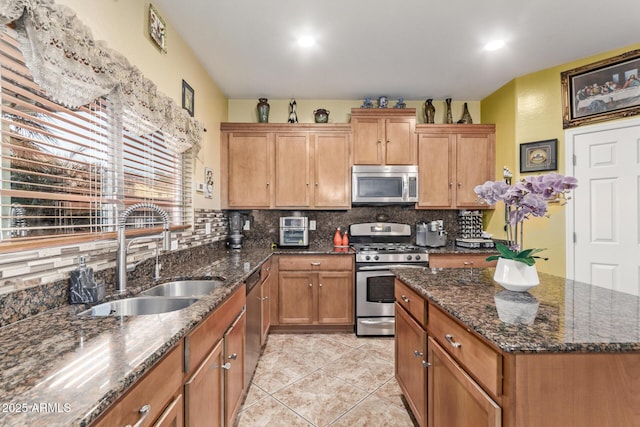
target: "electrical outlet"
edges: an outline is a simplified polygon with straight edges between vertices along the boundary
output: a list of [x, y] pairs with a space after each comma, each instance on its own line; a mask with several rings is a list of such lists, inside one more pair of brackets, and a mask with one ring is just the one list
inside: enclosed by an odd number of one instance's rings
[[310, 220], [309, 223], [309, 230], [311, 231], [315, 231], [316, 229], [316, 220]]
[[171, 248], [172, 252], [173, 250], [177, 250], [178, 248], [178, 241], [176, 240], [172, 240], [171, 243]]
[[243, 227], [244, 232], [245, 231], [249, 231], [250, 229], [250, 222], [249, 220], [245, 220]]
[[199, 192], [204, 192], [204, 183], [200, 182], [197, 182], [196, 185], [196, 191]]
[[205, 233], [207, 236], [211, 234], [211, 223], [206, 223], [205, 226]]

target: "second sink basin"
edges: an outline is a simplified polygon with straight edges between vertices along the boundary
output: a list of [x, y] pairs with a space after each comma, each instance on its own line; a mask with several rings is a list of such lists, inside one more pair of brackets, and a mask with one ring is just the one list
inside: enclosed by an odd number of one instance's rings
[[158, 285], [140, 293], [143, 295], [154, 296], [188, 297], [198, 297], [206, 295], [213, 291], [214, 289], [223, 285], [224, 283], [219, 280], [185, 280], [181, 281], [174, 281]]
[[119, 316], [159, 314], [184, 309], [199, 300], [196, 298], [173, 298], [151, 297], [134, 297], [102, 303], [80, 313], [78, 315], [101, 316]]

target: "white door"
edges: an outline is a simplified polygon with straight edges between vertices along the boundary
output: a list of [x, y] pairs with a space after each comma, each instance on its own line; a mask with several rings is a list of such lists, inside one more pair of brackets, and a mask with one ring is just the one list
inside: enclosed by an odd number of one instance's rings
[[640, 296], [640, 233], [638, 208], [640, 201], [640, 120], [626, 120], [617, 123], [587, 127], [566, 132], [567, 159], [575, 158], [572, 166], [568, 160], [567, 173], [578, 178], [578, 187], [574, 192], [567, 215], [567, 276], [576, 280]]

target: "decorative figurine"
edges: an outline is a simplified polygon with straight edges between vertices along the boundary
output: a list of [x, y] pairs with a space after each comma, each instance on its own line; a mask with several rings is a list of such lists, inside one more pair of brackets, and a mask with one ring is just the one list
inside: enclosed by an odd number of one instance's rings
[[388, 97], [386, 96], [382, 96], [378, 98], [378, 108], [387, 108], [388, 102]]
[[295, 100], [296, 99], [292, 99], [289, 104], [290, 110], [289, 118], [288, 119], [288, 123], [298, 123], [297, 113], [296, 112], [297, 104]]
[[436, 123], [435, 122], [435, 108], [432, 103], [433, 99], [427, 99], [425, 103], [425, 123], [430, 124]]
[[399, 98], [397, 102], [394, 107], [394, 108], [399, 109], [405, 109], [406, 107], [406, 103], [405, 103], [403, 98]]
[[370, 97], [366, 97], [362, 106], [360, 107], [363, 108], [374, 108], [374, 106], [373, 102], [372, 102]]

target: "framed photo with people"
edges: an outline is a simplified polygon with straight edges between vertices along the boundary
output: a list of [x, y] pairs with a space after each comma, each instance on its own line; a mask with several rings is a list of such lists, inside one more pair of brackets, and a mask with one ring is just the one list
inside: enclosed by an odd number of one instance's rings
[[588, 123], [610, 120], [640, 114], [640, 49], [627, 52], [620, 55], [570, 70], [561, 73], [563, 120], [563, 128], [567, 128], [582, 125]]

